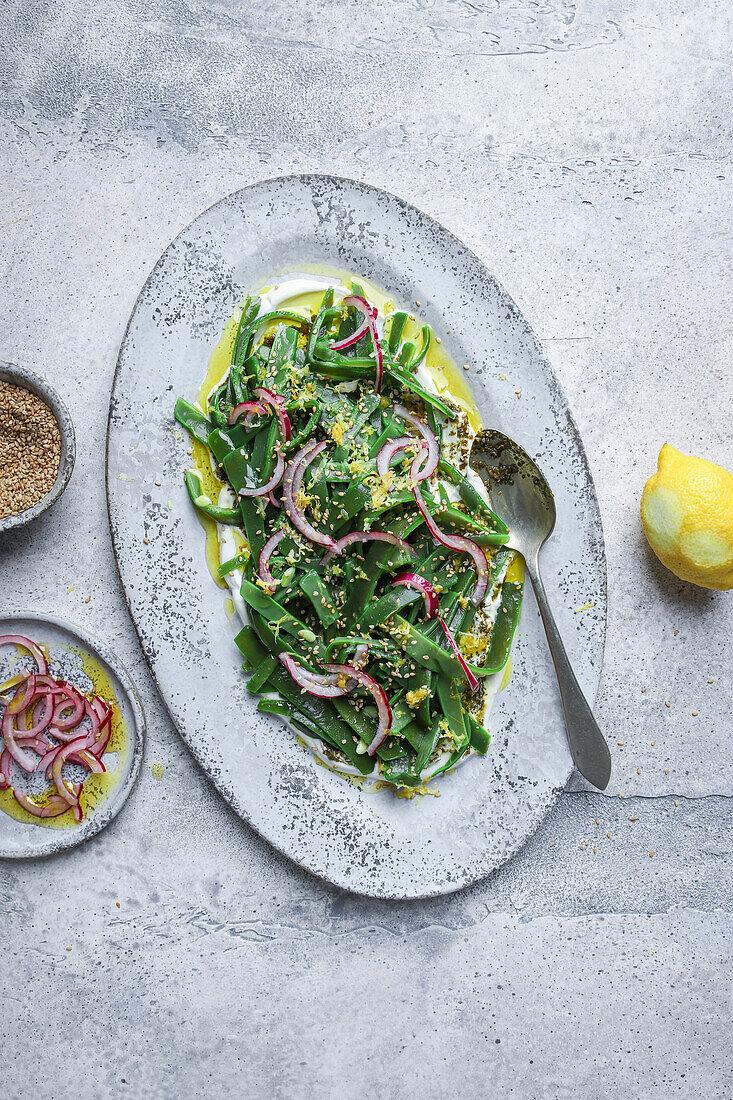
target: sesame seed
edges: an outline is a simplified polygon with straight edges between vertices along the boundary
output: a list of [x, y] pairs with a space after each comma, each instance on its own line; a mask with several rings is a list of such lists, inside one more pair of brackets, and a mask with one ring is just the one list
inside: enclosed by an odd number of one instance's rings
[[59, 470], [61, 450], [61, 440], [58, 425], [52, 412], [40, 398], [23, 387], [0, 381], [0, 518], [21, 513], [40, 501], [53, 487]]

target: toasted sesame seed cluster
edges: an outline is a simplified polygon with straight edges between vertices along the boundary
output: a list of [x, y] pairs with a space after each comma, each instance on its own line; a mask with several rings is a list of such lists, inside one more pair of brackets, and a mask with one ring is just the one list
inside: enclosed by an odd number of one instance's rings
[[0, 381], [0, 518], [20, 514], [41, 500], [53, 487], [59, 470], [61, 450], [61, 440], [58, 425], [50, 409], [40, 398], [26, 389], [8, 382]]

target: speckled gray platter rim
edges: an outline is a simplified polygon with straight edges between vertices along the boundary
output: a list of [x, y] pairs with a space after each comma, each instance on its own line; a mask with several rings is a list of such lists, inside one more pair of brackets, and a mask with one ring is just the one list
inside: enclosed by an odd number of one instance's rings
[[38, 502], [30, 508], [19, 514], [0, 518], [0, 536], [4, 532], [22, 527], [34, 520], [55, 503], [68, 485], [75, 464], [76, 450], [75, 433], [72, 419], [63, 401], [52, 386], [42, 378], [27, 368], [4, 361], [0, 361], [0, 380], [22, 386], [40, 397], [52, 411], [59, 427], [61, 446], [59, 470], [52, 489]]
[[29, 839], [37, 833], [44, 838], [36, 843], [30, 843], [21, 851], [0, 849], [0, 858], [17, 860], [50, 856], [79, 845], [101, 832], [119, 813], [133, 789], [138, 778], [144, 751], [145, 723], [144, 714], [137, 690], [127, 671], [106, 644], [90, 637], [86, 631], [62, 618], [51, 614], [42, 614], [28, 610], [0, 608], [0, 633], [7, 633], [6, 626], [23, 621], [38, 623], [38, 635], [42, 641], [43, 626], [50, 625], [65, 634], [70, 642], [78, 645], [109, 668], [124, 691], [134, 727], [131, 731], [132, 751], [125, 779], [114, 787], [106, 799], [79, 825], [61, 830], [48, 829], [41, 826], [27, 826]]
[[[418, 885], [389, 882], [389, 876], [370, 875], [357, 881], [348, 874], [340, 873], [317, 857], [306, 857], [256, 818], [211, 753], [211, 747], [199, 741], [196, 730], [188, 727], [179, 707], [169, 698], [158, 674], [157, 656], [138, 616], [127, 570], [127, 548], [121, 547], [124, 524], [120, 520], [111, 468], [117, 397], [126, 354], [137, 315], [165, 267], [168, 254], [176, 248], [184, 248], [201, 225], [221, 208], [245, 205], [249, 196], [283, 187], [326, 188], [372, 196], [392, 205], [413, 223], [418, 222], [481, 272], [482, 278], [490, 285], [508, 324], [516, 330], [529, 347], [554, 402], [559, 408], [554, 417], [574, 453], [581, 484], [582, 510], [586, 515], [596, 599], [592, 625], [587, 634], [584, 649], [590, 653], [591, 671], [577, 669], [584, 652], [565, 639], [589, 701], [595, 700], [600, 684], [606, 629], [606, 566], [601, 519], [593, 480], [581, 439], [560, 385], [534, 334], [506, 292], [490, 274], [478, 257], [439, 223], [400, 198], [362, 182], [319, 174], [274, 177], [236, 191], [205, 210], [170, 243], [141, 289], [123, 339], [114, 378], [107, 436], [107, 495], [114, 552], [125, 596], [150, 669], [173, 721], [199, 764], [234, 811], [280, 852], [317, 876], [350, 892], [390, 900], [418, 899], [454, 892], [486, 876], [507, 861], [525, 843], [554, 804], [573, 769], [562, 728], [564, 761], [547, 790], [537, 798], [533, 813], [512, 838], [511, 846], [487, 859], [479, 859], [456, 875], [449, 872], [434, 883], [421, 879]], [[238, 286], [237, 300], [254, 281]], [[221, 324], [207, 347], [210, 351], [221, 330]], [[288, 268], [270, 268], [261, 275]], [[520, 433], [511, 433], [527, 446]], [[553, 487], [558, 484], [547, 469]], [[506, 424], [496, 424], [504, 430], [510, 430]]]

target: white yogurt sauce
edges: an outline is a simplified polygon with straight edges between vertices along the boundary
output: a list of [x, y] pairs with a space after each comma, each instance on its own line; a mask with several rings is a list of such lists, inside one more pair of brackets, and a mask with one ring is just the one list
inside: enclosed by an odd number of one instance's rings
[[[342, 298], [353, 292], [328, 277], [294, 272], [280, 278], [276, 284], [260, 294], [262, 313], [278, 309], [284, 303], [300, 295], [323, 291], [333, 286], [335, 299]], [[298, 730], [293, 730], [309, 747], [320, 762], [329, 769], [364, 781], [368, 788], [381, 779], [376, 762], [373, 771], [365, 776], [349, 763], [335, 761], [326, 756], [322, 742]], [[234, 607], [243, 626], [248, 624], [246, 605], [240, 594], [243, 571], [236, 568], [225, 576]], [[488, 622], [493, 622], [497, 614], [501, 595], [501, 583], [507, 570], [505, 566], [480, 609]], [[484, 679], [484, 704], [481, 721], [485, 725], [493, 703], [502, 681], [503, 671]], [[232, 559], [238, 551], [232, 528], [226, 525], [218, 524], [221, 563]], [[425, 390], [441, 396], [433, 377], [422, 362], [416, 372], [416, 379]], [[483, 482], [472, 469], [461, 470], [488, 504], [489, 498]], [[421, 773], [423, 782], [429, 781], [445, 763], [450, 754], [446, 753]], [[221, 490], [218, 504], [232, 508], [235, 498], [227, 485]], [[455, 430], [449, 424], [445, 433], [448, 448], [459, 439]], [[447, 490], [450, 500], [455, 501], [460, 499], [457, 489], [449, 484]], [[377, 323], [381, 330], [385, 319], [380, 310]], [[470, 747], [455, 766], [466, 760], [471, 754]], [[227, 372], [212, 388], [211, 393], [219, 387]], [[469, 423], [465, 423], [465, 428], [475, 434]]]
[[259, 292], [262, 304], [261, 309], [262, 314], [279, 308], [284, 302], [301, 295], [326, 290], [333, 286], [335, 298], [342, 298], [352, 293], [350, 289], [334, 283], [332, 278], [295, 272], [282, 277], [279, 281], [264, 292]]

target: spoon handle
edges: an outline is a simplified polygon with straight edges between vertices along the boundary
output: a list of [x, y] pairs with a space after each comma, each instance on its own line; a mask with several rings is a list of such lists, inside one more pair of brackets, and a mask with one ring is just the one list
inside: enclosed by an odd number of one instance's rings
[[559, 685], [569, 744], [574, 762], [578, 770], [585, 779], [599, 789], [604, 790], [608, 784], [611, 772], [611, 759], [609, 749], [575, 676], [550, 607], [541, 577], [537, 558], [533, 561], [527, 558], [526, 565], [534, 590], [547, 638]]

